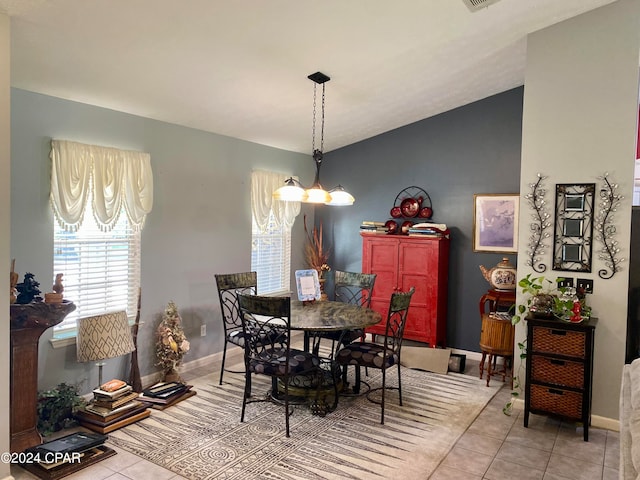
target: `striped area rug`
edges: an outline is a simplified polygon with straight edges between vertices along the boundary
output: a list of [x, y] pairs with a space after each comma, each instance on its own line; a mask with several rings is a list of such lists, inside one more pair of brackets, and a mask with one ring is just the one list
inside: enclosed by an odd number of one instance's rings
[[[291, 416], [291, 438], [284, 437], [284, 407], [266, 402], [248, 404], [244, 423], [240, 422], [243, 385], [243, 375], [226, 374], [223, 386], [217, 384], [217, 372], [191, 381], [198, 394], [163, 411], [154, 410], [149, 418], [111, 433], [108, 442], [189, 479], [263, 479], [302, 480], [325, 479], [425, 479], [432, 473], [454, 444], [498, 390], [499, 386], [486, 387], [485, 382], [474, 377], [452, 373], [444, 375], [402, 367], [403, 407], [398, 406], [397, 391], [388, 391], [385, 412], [385, 425], [380, 424], [380, 406], [362, 397], [341, 397], [337, 409], [324, 417], [312, 415], [308, 407], [296, 406]], [[257, 394], [268, 389], [270, 382], [254, 375], [253, 393]], [[371, 371], [367, 380], [372, 386], [380, 385], [380, 371]], [[395, 371], [389, 371], [387, 380], [390, 385], [396, 385]]]

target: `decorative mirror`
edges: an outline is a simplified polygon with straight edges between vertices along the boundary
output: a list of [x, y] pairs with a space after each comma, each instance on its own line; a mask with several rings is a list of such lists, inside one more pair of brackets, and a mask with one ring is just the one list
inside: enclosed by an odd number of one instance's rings
[[587, 184], [556, 184], [556, 193], [554, 241], [553, 270], [591, 272], [593, 221], [595, 183]]

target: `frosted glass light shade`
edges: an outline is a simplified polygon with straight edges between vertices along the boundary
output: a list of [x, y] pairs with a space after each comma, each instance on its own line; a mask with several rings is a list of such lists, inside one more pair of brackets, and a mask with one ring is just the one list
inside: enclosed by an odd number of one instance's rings
[[339, 184], [336, 188], [332, 189], [329, 193], [331, 200], [325, 204], [327, 205], [336, 206], [346, 206], [351, 205], [355, 202], [355, 198], [349, 193]]
[[277, 189], [273, 194], [273, 198], [277, 200], [288, 201], [296, 201], [301, 202], [306, 201], [307, 197], [306, 191], [291, 177], [285, 181], [285, 185]]
[[309, 203], [326, 203], [330, 201], [331, 197], [327, 191], [323, 189], [318, 185], [313, 187], [306, 190], [307, 198], [304, 202]]

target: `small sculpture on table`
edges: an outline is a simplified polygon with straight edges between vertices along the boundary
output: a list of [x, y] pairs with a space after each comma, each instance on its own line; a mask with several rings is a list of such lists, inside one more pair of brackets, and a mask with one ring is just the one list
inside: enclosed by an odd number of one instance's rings
[[15, 259], [12, 259], [10, 277], [10, 304], [15, 303], [17, 299], [18, 293], [16, 286], [19, 278], [18, 274], [15, 271]]
[[53, 292], [49, 292], [45, 293], [45, 303], [61, 303], [63, 299], [63, 295], [64, 287], [62, 283], [63, 274], [61, 273], [56, 274], [54, 283], [52, 287]]
[[40, 283], [36, 281], [34, 275], [28, 272], [25, 274], [23, 282], [16, 285], [16, 287], [18, 294], [16, 301], [19, 304], [27, 304], [33, 301], [39, 302], [42, 301], [41, 292], [39, 288]]

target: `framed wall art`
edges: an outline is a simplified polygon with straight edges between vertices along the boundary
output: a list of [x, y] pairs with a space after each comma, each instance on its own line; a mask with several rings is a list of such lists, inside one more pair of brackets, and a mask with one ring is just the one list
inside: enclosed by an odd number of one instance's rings
[[473, 251], [478, 252], [507, 253], [518, 253], [519, 194], [474, 194], [473, 241]]

